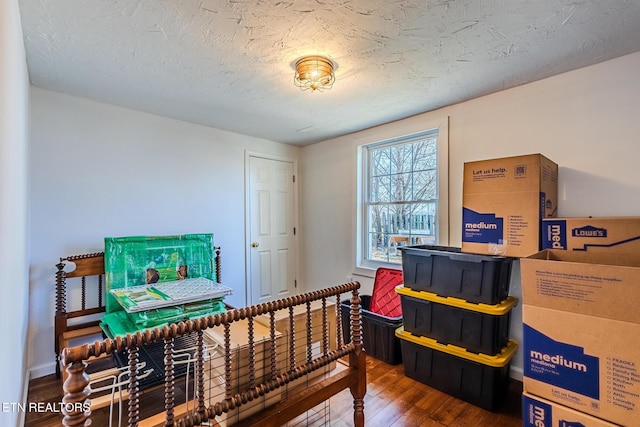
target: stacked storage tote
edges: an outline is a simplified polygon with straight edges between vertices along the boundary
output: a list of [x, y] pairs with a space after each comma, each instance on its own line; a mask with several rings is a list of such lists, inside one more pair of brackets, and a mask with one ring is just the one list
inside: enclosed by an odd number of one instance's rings
[[508, 388], [510, 361], [517, 349], [517, 342], [509, 338], [509, 330], [511, 311], [518, 299], [508, 295], [512, 258], [464, 253], [458, 248], [435, 246], [410, 246], [402, 249], [404, 285], [395, 288], [402, 301], [403, 325], [395, 334], [400, 338], [405, 375], [466, 401], [489, 410], [494, 410], [500, 403]]

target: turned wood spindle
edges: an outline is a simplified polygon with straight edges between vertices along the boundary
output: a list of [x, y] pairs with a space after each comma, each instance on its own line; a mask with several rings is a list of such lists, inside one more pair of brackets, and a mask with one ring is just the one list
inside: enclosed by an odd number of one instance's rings
[[103, 277], [104, 277], [101, 273], [98, 277], [98, 305], [99, 307], [103, 307]]
[[290, 348], [289, 354], [290, 362], [289, 371], [292, 371], [296, 369], [296, 362], [295, 358], [296, 354], [295, 341], [295, 330], [294, 311], [294, 307], [290, 305], [289, 310], [289, 344]]
[[174, 421], [175, 391], [174, 364], [174, 339], [172, 335], [164, 338], [164, 355], [165, 377], [165, 412], [166, 410], [165, 426], [172, 426]]
[[221, 248], [219, 247], [215, 247], [215, 256], [216, 260], [215, 264], [216, 276], [216, 282], [221, 283], [221, 257], [220, 259]]
[[[138, 356], [138, 347], [134, 344], [129, 344], [128, 348], [129, 374], [129, 383], [128, 387], [129, 391], [128, 416], [128, 422], [130, 427], [137, 427], [139, 420], [140, 413], [139, 408], [139, 383], [137, 374]], [[129, 343], [130, 337], [128, 334], [127, 340]]]
[[350, 325], [352, 341], [355, 347], [355, 351], [349, 354], [349, 365], [355, 368], [358, 376], [357, 382], [350, 387], [351, 393], [353, 397], [354, 413], [353, 418], [355, 427], [364, 426], [364, 397], [366, 393], [366, 353], [362, 351], [361, 336], [361, 316], [360, 305], [361, 301], [358, 292], [358, 286], [352, 290], [351, 307], [351, 320]]
[[321, 301], [322, 301], [322, 349], [323, 355], [327, 355], [329, 351], [329, 338], [328, 323], [327, 302], [326, 297], [323, 297]]
[[255, 353], [254, 330], [254, 323], [253, 317], [248, 317], [247, 321], [248, 323], [248, 333], [249, 355], [249, 387], [251, 388], [255, 387]]
[[228, 400], [232, 397], [232, 388], [231, 381], [232, 383], [231, 368], [231, 358], [232, 360], [230, 345], [230, 325], [227, 320], [224, 325], [224, 333], [225, 355], [225, 395]]
[[60, 263], [56, 264], [57, 271], [56, 272], [56, 314], [62, 314], [66, 312], [66, 288], [64, 266], [65, 268], [65, 263], [63, 263], [63, 259], [61, 259]]
[[306, 315], [307, 343], [306, 347], [307, 355], [307, 363], [311, 363], [312, 359], [312, 322], [311, 309], [311, 305], [310, 301], [306, 301]]
[[86, 309], [86, 276], [82, 276], [81, 279], [81, 309], [84, 310]]
[[196, 368], [198, 395], [197, 399], [198, 401], [198, 406], [197, 410], [203, 417], [205, 413], [204, 392], [204, 347], [203, 330], [198, 328], [197, 335], [197, 363]]
[[343, 346], [343, 328], [339, 326], [342, 325], [341, 308], [341, 294], [336, 294], [336, 321], [337, 329], [336, 333], [337, 347], [339, 348]]
[[270, 336], [271, 340], [270, 344], [271, 350], [270, 354], [271, 376], [272, 381], [276, 376], [278, 374], [277, 369], [277, 361], [276, 357], [277, 351], [276, 334], [276, 330], [275, 311], [272, 310], [269, 312], [270, 316]]
[[351, 342], [356, 346], [356, 350], [359, 351], [361, 348], [361, 328], [360, 305], [361, 301], [358, 292], [355, 288], [352, 292], [350, 316], [351, 318], [351, 323], [350, 327], [351, 333]]

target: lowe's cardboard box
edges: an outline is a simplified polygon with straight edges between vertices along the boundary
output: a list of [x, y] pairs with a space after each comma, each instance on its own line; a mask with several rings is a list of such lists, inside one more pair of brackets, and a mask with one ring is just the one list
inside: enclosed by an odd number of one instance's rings
[[546, 400], [537, 396], [524, 392], [522, 402], [523, 427], [616, 427], [617, 425], [575, 410], [569, 408], [552, 401]]
[[587, 217], [583, 218], [543, 218], [542, 237], [542, 243], [543, 249], [553, 249], [577, 251], [598, 252], [608, 251], [613, 252], [640, 252], [640, 217]]
[[523, 257], [536, 253], [541, 249], [541, 220], [546, 217], [555, 217], [557, 212], [557, 197], [558, 165], [541, 154], [528, 155], [464, 163], [463, 199], [462, 251], [483, 254]]
[[524, 390], [529, 393], [623, 426], [640, 425], [640, 305], [640, 254], [595, 253], [546, 250], [521, 260], [523, 316], [523, 340]]

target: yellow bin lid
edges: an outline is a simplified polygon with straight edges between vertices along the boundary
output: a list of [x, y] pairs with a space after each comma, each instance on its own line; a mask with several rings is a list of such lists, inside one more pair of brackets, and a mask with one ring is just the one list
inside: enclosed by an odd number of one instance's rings
[[446, 297], [440, 296], [434, 293], [413, 290], [409, 288], [404, 287], [404, 285], [400, 285], [395, 288], [396, 292], [401, 295], [410, 296], [419, 299], [451, 306], [467, 310], [478, 312], [485, 314], [499, 316], [503, 315], [510, 311], [518, 303], [518, 299], [513, 296], [509, 296], [499, 304], [493, 305], [481, 303], [471, 303], [463, 299], [452, 297]]
[[517, 350], [518, 346], [518, 342], [514, 339], [510, 339], [505, 347], [501, 349], [500, 353], [493, 355], [478, 353], [473, 353], [468, 351], [464, 348], [450, 344], [444, 344], [430, 338], [414, 335], [404, 330], [404, 325], [396, 329], [395, 334], [400, 339], [455, 356], [488, 366], [498, 368], [506, 366]]

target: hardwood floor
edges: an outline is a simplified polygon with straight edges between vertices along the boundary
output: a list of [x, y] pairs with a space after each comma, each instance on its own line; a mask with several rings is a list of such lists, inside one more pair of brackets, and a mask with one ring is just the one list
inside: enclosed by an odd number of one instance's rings
[[[455, 427], [518, 427], [522, 426], [521, 415], [521, 400], [522, 384], [511, 379], [508, 394], [503, 403], [494, 413], [467, 403], [406, 377], [404, 373], [403, 365], [390, 365], [371, 357], [367, 357], [367, 393], [365, 397], [365, 422], [367, 426], [378, 427], [415, 427], [419, 426], [434, 427], [450, 426]], [[353, 403], [350, 391], [346, 390], [331, 398], [328, 404], [318, 408], [316, 416], [304, 417], [288, 425], [309, 425], [318, 426], [328, 424], [334, 427], [352, 426]], [[62, 397], [62, 383], [52, 375], [32, 380], [29, 385], [28, 402], [38, 402], [59, 404]], [[27, 412], [24, 426], [33, 427], [61, 426], [61, 416], [56, 413], [47, 413]], [[145, 393], [141, 399], [141, 412], [143, 417], [158, 411], [163, 407], [162, 389], [157, 392]], [[96, 411], [92, 416], [92, 426], [108, 426], [108, 413], [106, 408]], [[176, 395], [176, 400], [184, 398], [179, 391]], [[126, 422], [126, 413], [123, 418]]]
[[[521, 427], [521, 401], [522, 383], [512, 380], [504, 404], [500, 406], [496, 412], [491, 412], [462, 401], [409, 378], [404, 375], [403, 365], [390, 365], [368, 356], [367, 361], [367, 393], [365, 397], [365, 421], [367, 426], [381, 427], [428, 426], [462, 426]], [[331, 399], [331, 426], [351, 426], [351, 409], [348, 391]]]

